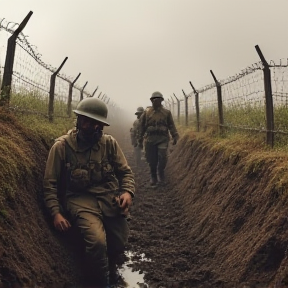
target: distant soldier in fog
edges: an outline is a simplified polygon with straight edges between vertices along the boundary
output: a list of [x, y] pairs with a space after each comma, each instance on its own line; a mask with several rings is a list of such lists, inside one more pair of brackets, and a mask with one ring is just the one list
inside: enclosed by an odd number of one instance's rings
[[99, 285], [96, 287], [106, 287], [117, 280], [116, 273], [116, 260], [118, 255], [124, 252], [129, 232], [126, 216], [131, 205], [135, 189], [134, 176], [118, 143], [112, 136], [103, 133], [104, 126], [109, 126], [107, 119], [108, 110], [106, 104], [97, 98], [90, 97], [80, 101], [74, 111], [77, 116], [76, 127], [56, 140], [49, 153], [43, 183], [45, 203], [52, 217], [56, 229], [60, 231], [67, 231], [71, 226], [75, 227], [82, 239], [85, 246], [86, 266], [86, 279], [90, 285]]
[[[156, 185], [158, 181], [163, 183], [164, 179], [164, 170], [166, 166], [167, 162], [167, 154], [168, 146], [170, 138], [169, 131], [173, 140], [172, 144], [175, 145], [179, 139], [179, 135], [175, 126], [173, 118], [170, 110], [164, 108], [161, 103], [164, 99], [163, 95], [158, 91], [153, 93], [150, 99], [152, 103], [152, 107], [149, 107], [144, 111], [139, 120], [140, 124], [139, 123], [140, 130], [138, 138], [138, 143], [139, 147], [143, 148], [143, 143], [145, 147], [145, 151], [146, 159], [149, 165], [150, 169], [151, 178], [150, 183], [152, 185]], [[157, 177], [157, 171], [158, 173], [158, 180]]]
[[136, 113], [134, 114], [138, 117], [137, 118], [133, 123], [133, 127], [130, 130], [131, 139], [131, 143], [134, 147], [134, 154], [136, 165], [137, 166], [139, 166], [141, 162], [141, 158], [142, 150], [138, 145], [139, 125], [139, 119], [143, 112], [144, 112], [144, 108], [142, 107], [138, 107]]

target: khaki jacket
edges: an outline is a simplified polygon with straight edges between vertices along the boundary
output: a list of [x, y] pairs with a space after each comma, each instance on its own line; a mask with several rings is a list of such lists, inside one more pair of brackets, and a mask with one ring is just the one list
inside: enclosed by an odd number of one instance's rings
[[45, 203], [52, 217], [61, 210], [63, 195], [68, 198], [76, 194], [87, 193], [93, 193], [97, 199], [104, 199], [108, 195], [116, 192], [120, 194], [128, 192], [134, 197], [135, 187], [134, 176], [131, 169], [128, 165], [125, 157], [120, 147], [115, 139], [110, 135], [105, 134], [101, 137], [100, 141], [91, 148], [89, 147], [79, 148], [77, 142], [77, 130], [70, 130], [67, 134], [62, 136], [56, 140], [49, 153], [46, 165], [43, 184]]
[[151, 144], [156, 144], [164, 142], [168, 142], [170, 138], [169, 132], [173, 139], [178, 140], [179, 136], [170, 110], [166, 109], [162, 105], [156, 109], [152, 107], [148, 107], [141, 116], [139, 120], [139, 134], [138, 139], [139, 143], [143, 143], [143, 139], [148, 142], [153, 143]]

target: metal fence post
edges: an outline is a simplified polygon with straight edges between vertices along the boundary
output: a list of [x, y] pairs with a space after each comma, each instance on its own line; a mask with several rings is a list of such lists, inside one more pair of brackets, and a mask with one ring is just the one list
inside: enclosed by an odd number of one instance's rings
[[67, 105], [67, 113], [69, 118], [71, 117], [72, 111], [72, 101], [73, 87], [75, 83], [78, 79], [80, 77], [81, 73], [80, 72], [76, 78], [75, 78], [73, 82], [70, 83], [69, 88], [68, 100]]
[[199, 94], [198, 92], [194, 87], [191, 82], [190, 80], [189, 82], [193, 90], [195, 97], [195, 103], [196, 113], [196, 117], [197, 125], [196, 123], [197, 132], [201, 131], [200, 130], [200, 120], [199, 99]]
[[9, 105], [11, 93], [12, 80], [13, 70], [14, 61], [16, 46], [16, 40], [18, 36], [25, 27], [33, 13], [34, 12], [30, 11], [15, 31], [12, 35], [8, 40], [6, 56], [3, 76], [3, 80], [1, 85], [0, 106], [2, 106]]
[[177, 119], [179, 125], [180, 123], [180, 101], [176, 96], [174, 92], [173, 94], [177, 102]]
[[80, 101], [83, 100], [84, 96], [83, 97], [84, 91], [84, 90], [86, 86], [88, 83], [88, 81], [86, 81], [86, 82], [82, 88], [80, 92]]
[[220, 127], [220, 131], [221, 135], [223, 133], [224, 125], [223, 109], [222, 96], [222, 90], [220, 82], [217, 80], [212, 70], [210, 70], [210, 74], [211, 73], [216, 85], [217, 90], [217, 94], [218, 110], [219, 123]]
[[55, 84], [55, 80], [57, 75], [64, 65], [68, 58], [67, 56], [62, 63], [56, 71], [51, 75], [50, 80], [50, 87], [49, 96], [48, 113], [48, 117], [50, 122], [53, 122], [54, 114], [54, 100]]
[[98, 85], [95, 90], [93, 92], [91, 96], [92, 98], [94, 96], [98, 88]]
[[274, 143], [274, 118], [273, 103], [273, 99], [271, 83], [271, 74], [270, 70], [269, 65], [263, 55], [258, 45], [255, 46], [255, 47], [264, 67], [263, 69], [264, 77], [264, 88], [265, 92], [266, 108], [266, 131], [267, 129], [266, 136], [266, 143], [272, 147], [273, 147]]

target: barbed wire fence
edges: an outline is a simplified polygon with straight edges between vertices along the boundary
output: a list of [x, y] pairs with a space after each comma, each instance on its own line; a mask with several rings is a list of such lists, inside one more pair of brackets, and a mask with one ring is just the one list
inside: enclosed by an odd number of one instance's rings
[[174, 117], [177, 118], [179, 124], [192, 127], [196, 127], [196, 131], [204, 130], [210, 125], [218, 126], [221, 134], [224, 129], [238, 129], [266, 133], [266, 140], [267, 144], [273, 147], [274, 143], [274, 135], [288, 135], [288, 59], [280, 59], [279, 64], [272, 61], [268, 64], [257, 44], [255, 47], [260, 57], [261, 61], [253, 64], [234, 76], [223, 80], [218, 81], [212, 70], [211, 72], [215, 82], [197, 90], [190, 81], [192, 91], [187, 94], [182, 90], [183, 95], [178, 96], [173, 93], [174, 97], [170, 96], [171, 100], [165, 102], [165, 106], [171, 110]]
[[[42, 61], [42, 55], [37, 51], [37, 47], [28, 42], [28, 37], [22, 31], [32, 14], [31, 10], [21, 24], [5, 21], [5, 18], [0, 18], [0, 78], [1, 96], [2, 104], [8, 104], [9, 109], [26, 113], [33, 113], [41, 115], [48, 118], [51, 122], [56, 117], [71, 117], [71, 110], [75, 108], [79, 101], [86, 97], [97, 97], [107, 104], [111, 113], [109, 113], [112, 118], [118, 108], [105, 93], [97, 91], [98, 87], [91, 94], [86, 88], [87, 82], [83, 85], [76, 83], [81, 73], [76, 77], [67, 76], [59, 72], [64, 64], [68, 57], [66, 57], [58, 69]], [[10, 72], [11, 79], [8, 85], [5, 83], [5, 66], [12, 68]], [[15, 48], [12, 54], [8, 46], [12, 44], [8, 42], [15, 36]], [[8, 97], [8, 103], [5, 103]]]
[[[204, 129], [209, 125], [218, 125], [222, 134], [224, 128], [234, 128], [266, 132], [267, 144], [273, 146], [275, 133], [288, 134], [288, 114], [287, 110], [288, 100], [288, 59], [281, 59], [279, 64], [272, 61], [268, 64], [258, 46], [255, 46], [261, 61], [253, 64], [234, 76], [218, 81], [213, 72], [211, 73], [215, 82], [201, 88], [195, 89], [191, 82], [192, 91], [187, 94], [182, 90], [183, 95], [176, 96], [174, 92], [164, 104], [172, 111], [174, 117], [177, 117], [178, 122], [187, 126], [195, 126], [197, 131]], [[9, 94], [9, 108], [27, 113], [37, 113], [47, 117], [52, 121], [54, 117], [71, 117], [71, 111], [83, 97], [97, 97], [96, 93], [98, 85], [92, 94], [85, 88], [88, 82], [80, 86], [77, 81], [81, 73], [75, 78], [69, 77], [60, 73], [61, 69], [68, 57], [66, 57], [58, 69], [41, 61], [42, 55], [38, 52], [36, 47], [29, 43], [22, 31], [32, 14], [31, 10], [21, 24], [0, 20], [0, 69], [1, 99], [5, 99], [7, 83], [5, 87], [5, 70], [10, 63], [7, 59], [9, 41], [22, 24], [22, 28], [15, 39], [15, 48], [12, 68], [10, 72], [12, 80], [8, 86]], [[110, 115], [115, 118], [116, 106], [105, 93], [97, 91], [98, 97], [109, 105]], [[54, 86], [51, 85], [54, 76]], [[55, 100], [58, 105], [53, 105]], [[256, 109], [258, 114], [254, 113]]]

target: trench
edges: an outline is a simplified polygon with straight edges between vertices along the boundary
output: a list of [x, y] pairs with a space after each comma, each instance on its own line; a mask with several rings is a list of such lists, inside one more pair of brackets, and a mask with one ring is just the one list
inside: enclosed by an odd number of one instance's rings
[[[210, 288], [219, 287], [224, 288], [263, 287], [268, 288], [281, 270], [284, 277], [288, 261], [287, 254], [288, 224], [287, 212], [288, 200], [284, 194], [280, 197], [279, 191], [267, 188], [267, 180], [271, 171], [269, 165], [251, 175], [243, 170], [244, 160], [240, 158], [236, 161], [220, 150], [212, 150], [201, 142], [186, 137], [180, 140], [176, 147], [169, 147], [169, 156], [166, 172], [166, 182], [154, 188], [149, 185], [149, 169], [144, 160], [140, 167], [134, 166], [133, 148], [130, 144], [129, 138], [119, 142], [135, 175], [136, 191], [131, 210], [130, 233], [126, 252], [132, 257], [120, 267], [119, 271], [126, 283], [119, 287], [136, 288], [175, 287], [184, 288], [201, 287]], [[41, 228], [47, 226], [44, 220], [31, 218], [31, 225], [25, 227], [25, 221], [21, 222], [21, 227], [13, 224], [23, 219], [19, 215], [33, 215], [34, 211], [38, 211], [31, 198], [22, 198], [34, 195], [27, 193], [22, 193], [14, 208], [15, 216], [11, 211], [10, 225], [18, 232], [26, 231], [27, 235], [17, 242], [14, 232], [7, 231], [5, 249], [14, 254], [10, 258], [6, 256], [6, 267], [17, 267], [17, 252], [23, 261], [19, 275], [30, 276], [34, 272], [43, 282], [28, 288], [69, 288], [63, 284], [65, 279], [75, 280], [73, 273], [77, 273], [72, 262], [65, 267], [61, 267], [61, 261], [67, 254], [63, 253], [63, 247], [53, 233], [53, 229], [46, 231]], [[26, 239], [42, 241], [42, 247], [35, 247]], [[2, 282], [0, 288], [13, 287], [21, 288], [15, 284]], [[54, 259], [60, 263], [56, 265], [60, 272], [51, 270]], [[46, 277], [41, 273], [50, 269], [52, 273]], [[33, 182], [27, 191], [32, 191]], [[44, 241], [48, 234], [50, 241]], [[4, 273], [0, 268], [0, 277]], [[56, 285], [58, 279], [62, 284]], [[41, 253], [40, 260], [37, 252]], [[145, 259], [150, 261], [143, 261], [143, 254]], [[31, 263], [31, 258], [35, 264]]]

